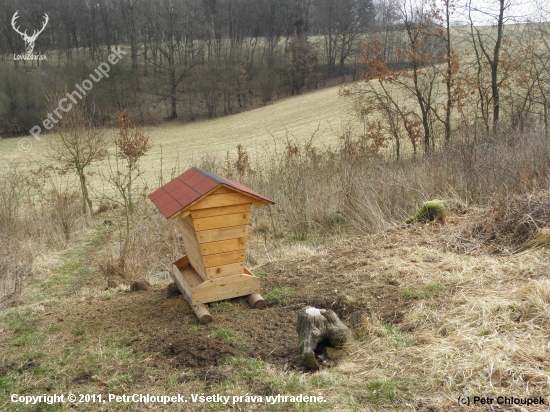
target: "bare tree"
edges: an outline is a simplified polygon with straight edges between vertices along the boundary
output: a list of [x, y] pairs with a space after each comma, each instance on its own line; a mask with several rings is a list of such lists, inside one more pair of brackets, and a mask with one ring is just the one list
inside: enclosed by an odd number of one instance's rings
[[121, 249], [121, 256], [125, 257], [130, 241], [130, 226], [131, 216], [133, 212], [133, 202], [132, 195], [134, 184], [138, 178], [140, 178], [143, 172], [140, 167], [140, 159], [145, 156], [151, 147], [149, 136], [144, 133], [141, 127], [134, 125], [129, 119], [124, 111], [117, 112], [119, 130], [118, 135], [115, 139], [116, 151], [113, 164], [110, 157], [108, 160], [108, 165], [107, 170], [101, 172], [102, 178], [113, 186], [122, 200], [113, 199], [124, 206], [126, 225], [126, 235], [124, 243]]
[[126, 25], [126, 31], [130, 45], [131, 51], [132, 71], [137, 71], [138, 67], [138, 58], [137, 54], [138, 44], [138, 29], [137, 24], [139, 9], [138, 11], [139, 0], [119, 0], [122, 16]]
[[[481, 74], [483, 69], [483, 61], [489, 65], [490, 69], [491, 98], [493, 111], [492, 117], [493, 131], [497, 130], [500, 116], [500, 89], [499, 74], [502, 42], [504, 35], [505, 12], [510, 4], [505, 0], [498, 0], [498, 11], [492, 16], [494, 20], [494, 26], [488, 33], [475, 26], [471, 11], [480, 11], [471, 5], [473, 1], [469, 0], [468, 6], [471, 38], [476, 57], [476, 62], [478, 66], [479, 91], [482, 102], [482, 111], [485, 106], [483, 100], [486, 99], [483, 95]], [[484, 117], [488, 128], [488, 114], [484, 112]], [[484, 14], [490, 14], [490, 12], [484, 12]], [[496, 31], [496, 36], [493, 32]]]
[[151, 62], [163, 77], [156, 92], [164, 99], [168, 99], [170, 104], [170, 118], [175, 120], [178, 116], [177, 106], [178, 100], [178, 88], [193, 67], [198, 64], [202, 57], [202, 47], [196, 44], [198, 33], [197, 20], [200, 16], [192, 1], [180, 2], [173, 2], [169, 0], [162, 0], [153, 4], [152, 3], [150, 13], [156, 17], [150, 20], [150, 30], [154, 35], [154, 41], [151, 45], [153, 56], [159, 56]]
[[292, 37], [289, 44], [288, 50], [291, 56], [287, 69], [288, 76], [290, 77], [292, 86], [292, 93], [300, 94], [301, 89], [304, 87], [309, 87], [312, 79], [315, 75], [315, 65], [317, 59], [315, 53], [306, 36], [302, 33], [295, 33]]
[[[402, 60], [399, 70], [391, 68], [385, 58], [385, 46], [380, 35], [373, 35], [367, 45], [362, 57], [368, 72], [363, 85], [344, 87], [341, 94], [355, 96], [356, 113], [365, 123], [364, 138], [370, 141], [373, 148], [377, 149], [386, 145], [388, 138], [392, 140], [397, 160], [401, 155], [401, 141], [409, 141], [415, 154], [420, 143], [423, 143], [424, 153], [428, 156], [434, 149], [438, 130], [437, 126], [444, 125], [446, 142], [450, 139], [451, 127], [451, 109], [460, 97], [456, 90], [454, 78], [457, 68], [446, 32], [441, 23], [441, 10], [426, 1], [416, 2], [404, 0], [400, 8], [404, 29], [405, 40], [396, 55]], [[440, 84], [446, 84], [445, 93], [441, 88]]]
[[338, 74], [343, 74], [345, 61], [354, 50], [357, 41], [365, 28], [363, 25], [365, 12], [365, 3], [358, 0], [319, 0], [318, 11], [324, 37], [324, 49], [327, 68], [327, 76], [333, 76], [336, 72], [336, 64], [338, 61]]
[[50, 153], [46, 156], [60, 166], [60, 173], [74, 172], [78, 178], [82, 195], [84, 215], [88, 212], [93, 215], [92, 203], [90, 198], [87, 178], [88, 174], [88, 168], [95, 162], [103, 160], [107, 156], [106, 143], [103, 131], [94, 126], [83, 102], [74, 106], [71, 111], [64, 116], [57, 126], [60, 136], [56, 139], [51, 139]]

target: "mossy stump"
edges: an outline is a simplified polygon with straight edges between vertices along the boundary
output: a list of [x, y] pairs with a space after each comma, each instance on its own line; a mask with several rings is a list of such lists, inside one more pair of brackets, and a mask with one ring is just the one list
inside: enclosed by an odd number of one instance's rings
[[425, 202], [422, 207], [418, 210], [416, 214], [405, 220], [405, 224], [420, 223], [425, 223], [430, 222], [434, 220], [438, 222], [443, 223], [445, 218], [449, 211], [448, 203], [444, 200], [435, 199], [430, 201]]

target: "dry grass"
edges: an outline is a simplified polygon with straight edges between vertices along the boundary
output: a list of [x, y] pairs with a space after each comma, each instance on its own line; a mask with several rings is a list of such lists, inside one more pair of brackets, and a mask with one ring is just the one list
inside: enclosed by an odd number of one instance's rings
[[[550, 279], [546, 272], [547, 250], [533, 252], [514, 257], [466, 256], [433, 249], [449, 233], [434, 225], [396, 232], [383, 241], [400, 245], [390, 254], [381, 247], [371, 250], [374, 259], [394, 268], [400, 282], [430, 291], [425, 296], [418, 298], [400, 325], [391, 327], [376, 320], [368, 325], [361, 341], [354, 344], [351, 357], [353, 362], [343, 365], [339, 369], [350, 374], [350, 379], [389, 382], [394, 386], [403, 380], [414, 381], [414, 393], [406, 404], [414, 410], [429, 408], [436, 410], [452, 410], [458, 396], [544, 396], [548, 392], [550, 379], [548, 337], [550, 322]], [[419, 246], [412, 246], [413, 238]]]
[[50, 183], [51, 190], [45, 189], [43, 180], [26, 172], [21, 168], [11, 164], [0, 176], [0, 245], [1, 249], [0, 260], [0, 306], [11, 305], [18, 301], [19, 295], [27, 285], [31, 283], [35, 277], [45, 274], [40, 263], [42, 257], [69, 246], [75, 239], [75, 235], [85, 231], [87, 223], [81, 214], [81, 206], [78, 195], [63, 180]]
[[[205, 169], [238, 180], [273, 199], [276, 204], [268, 209], [254, 211], [253, 222], [266, 238], [276, 239], [292, 237], [296, 240], [325, 242], [330, 238], [352, 233], [372, 233], [399, 225], [425, 202], [437, 198], [446, 200], [454, 212], [464, 211], [469, 205], [484, 205], [496, 197], [506, 199], [513, 194], [524, 196], [548, 185], [550, 175], [547, 161], [550, 157], [550, 144], [539, 128], [525, 133], [512, 135], [501, 141], [482, 141], [457, 143], [428, 158], [407, 159], [398, 163], [370, 153], [360, 136], [341, 134], [337, 145], [327, 148], [316, 147], [313, 139], [304, 143], [288, 140], [285, 147], [268, 153], [262, 163], [249, 160], [246, 150], [241, 150], [241, 156], [221, 157], [210, 156], [200, 158], [196, 164]], [[464, 242], [459, 235], [454, 245], [459, 249]], [[541, 214], [545, 204], [537, 206], [533, 203], [532, 208], [538, 207]], [[494, 221], [495, 228], [500, 226], [501, 221]], [[482, 216], [480, 221], [487, 222], [487, 216]], [[526, 211], [526, 216], [530, 216], [531, 211]]]
[[469, 223], [456, 235], [453, 249], [469, 253], [515, 253], [535, 248], [548, 246], [550, 242], [550, 195], [548, 190], [539, 190], [527, 194], [508, 197], [498, 196], [492, 203], [491, 207], [477, 211], [469, 217]]
[[[194, 333], [205, 335], [235, 333], [227, 325], [241, 325], [244, 317], [269, 316], [277, 307], [257, 314], [239, 304], [226, 302], [212, 308], [218, 319], [209, 327], [199, 326], [185, 303], [165, 296], [166, 281], [155, 282], [154, 291], [135, 295], [119, 289], [103, 290], [96, 288], [62, 299], [46, 299], [41, 302], [0, 312], [0, 328], [5, 331], [0, 342], [6, 347], [0, 360], [0, 374], [4, 373], [12, 391], [19, 391], [23, 384], [33, 393], [42, 393], [46, 387], [67, 388], [84, 393], [105, 392], [190, 393], [251, 394], [322, 394], [328, 401], [321, 405], [302, 405], [303, 410], [378, 411], [382, 410], [439, 411], [459, 410], [455, 403], [458, 396], [547, 396], [550, 378], [548, 341], [550, 322], [550, 279], [547, 274], [548, 250], [539, 249], [512, 256], [462, 255], [444, 248], [449, 232], [460, 231], [465, 219], [451, 217], [445, 227], [436, 224], [420, 225], [359, 238], [326, 248], [300, 245], [282, 247], [283, 253], [265, 269], [280, 267], [282, 280], [276, 275], [262, 275], [262, 283], [290, 281], [309, 272], [316, 283], [333, 279], [333, 289], [340, 289], [338, 280], [351, 279], [358, 284], [355, 290], [345, 291], [352, 306], [367, 298], [373, 316], [364, 329], [359, 331], [347, 357], [338, 365], [313, 374], [304, 373], [289, 366], [247, 357], [230, 357], [218, 365], [202, 368], [174, 367], [163, 349], [172, 342], [157, 339], [155, 333], [165, 333], [166, 323], [174, 319], [181, 329], [176, 336]], [[382, 322], [384, 302], [365, 291], [388, 287], [388, 279], [394, 283], [401, 297], [394, 306], [405, 313], [401, 322]], [[241, 410], [290, 410], [292, 405], [241, 405]], [[156, 349], [136, 350], [135, 342], [153, 342]], [[151, 410], [179, 410], [180, 405], [151, 405]], [[236, 334], [232, 339], [255, 342], [261, 337]], [[199, 410], [225, 410], [222, 405], [195, 406]], [[82, 404], [82, 410], [94, 410], [94, 405]], [[290, 305], [285, 311], [297, 311], [301, 306]], [[336, 299], [339, 292], [318, 298]], [[303, 296], [296, 296], [293, 302], [303, 302]], [[329, 262], [339, 266], [331, 272]], [[128, 407], [110, 404], [111, 409]], [[211, 345], [219, 345], [221, 341], [212, 340]], [[479, 406], [465, 410], [484, 410]], [[87, 378], [76, 379], [89, 371]], [[407, 294], [411, 289], [421, 294]], [[110, 242], [102, 246], [110, 250]]]

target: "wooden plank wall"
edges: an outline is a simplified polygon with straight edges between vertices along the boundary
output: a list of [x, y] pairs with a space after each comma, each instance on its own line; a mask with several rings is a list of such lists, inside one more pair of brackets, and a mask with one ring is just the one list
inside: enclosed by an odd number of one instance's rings
[[[178, 219], [181, 223], [186, 248], [191, 264], [204, 280], [240, 274], [244, 274], [244, 263], [246, 255], [246, 249], [251, 202], [250, 197], [235, 193], [221, 193], [216, 191], [193, 206], [188, 216]], [[224, 187], [220, 191], [227, 191]]]
[[190, 263], [196, 271], [204, 280], [208, 279], [206, 270], [199, 246], [194, 229], [190, 223], [186, 219], [182, 218], [178, 218], [182, 232], [184, 242], [188, 258]]

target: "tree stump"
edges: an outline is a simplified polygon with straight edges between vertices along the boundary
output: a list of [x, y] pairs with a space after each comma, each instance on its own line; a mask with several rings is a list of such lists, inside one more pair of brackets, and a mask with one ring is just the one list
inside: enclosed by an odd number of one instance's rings
[[146, 280], [142, 280], [138, 281], [132, 281], [130, 284], [130, 290], [131, 292], [138, 291], [149, 291], [151, 288], [151, 284]]
[[315, 350], [318, 344], [322, 342], [333, 348], [342, 349], [347, 341], [351, 339], [351, 333], [334, 312], [330, 310], [320, 309], [318, 315], [312, 315], [306, 312], [307, 308], [299, 312], [296, 330], [298, 331], [300, 359], [303, 365], [310, 369], [318, 369], [319, 366], [315, 357]]

